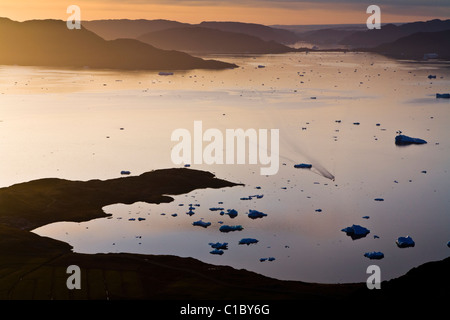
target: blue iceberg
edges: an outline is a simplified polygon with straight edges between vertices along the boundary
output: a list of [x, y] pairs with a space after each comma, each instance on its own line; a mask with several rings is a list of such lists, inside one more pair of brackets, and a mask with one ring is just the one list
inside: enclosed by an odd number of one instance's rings
[[310, 164], [300, 163], [302, 164], [296, 164], [295, 163], [294, 168], [303, 168], [308, 169], [312, 168], [312, 165]]
[[401, 145], [420, 144], [425, 144], [428, 142], [426, 141], [418, 138], [414, 138], [404, 135], [397, 135], [395, 138], [395, 144], [397, 145]]
[[244, 238], [239, 241], [240, 246], [242, 244], [250, 245], [251, 244], [258, 243], [258, 240], [253, 238]]
[[240, 225], [231, 226], [227, 225], [222, 225], [219, 229], [219, 231], [224, 232], [239, 231], [243, 230], [243, 227]]
[[230, 216], [230, 218], [235, 218], [238, 214], [238, 212], [234, 209], [228, 209], [226, 213], [226, 214]]
[[225, 252], [224, 251], [219, 249], [215, 249], [209, 252], [212, 254], [221, 255]]
[[351, 227], [347, 227], [341, 230], [342, 231], [344, 232], [354, 240], [362, 238], [371, 232], [369, 230], [359, 225], [352, 225]]
[[405, 236], [407, 237], [399, 237], [396, 241], [397, 246], [400, 248], [414, 247], [415, 246], [415, 242], [413, 240], [410, 236]]
[[197, 221], [196, 221], [192, 223], [195, 226], [200, 226], [205, 228], [211, 225], [211, 223], [209, 222], [205, 222], [201, 220]]
[[219, 249], [224, 250], [228, 249], [228, 243], [226, 242], [222, 243], [218, 242], [214, 243], [209, 243], [210, 246], [215, 249]]
[[250, 208], [248, 215], [249, 218], [254, 219], [261, 218], [265, 216], [266, 216], [268, 215], [262, 212], [260, 212], [256, 210], [251, 210]]
[[376, 259], [378, 260], [384, 258], [384, 254], [381, 252], [377, 252], [373, 251], [375, 252], [367, 252], [363, 255], [366, 257], [370, 259]]

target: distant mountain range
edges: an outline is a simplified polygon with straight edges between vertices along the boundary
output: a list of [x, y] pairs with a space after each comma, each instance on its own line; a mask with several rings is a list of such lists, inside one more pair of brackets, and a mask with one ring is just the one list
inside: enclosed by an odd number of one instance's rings
[[444, 30], [446, 31], [430, 32], [418, 32], [398, 39], [390, 43], [382, 44], [374, 48], [367, 50], [390, 56], [395, 58], [404, 59], [413, 59], [417, 60], [424, 59], [425, 55], [430, 54], [436, 54], [438, 58], [448, 60], [450, 60], [450, 30]]
[[121, 38], [137, 38], [145, 34], [172, 28], [195, 27], [214, 29], [227, 32], [231, 32], [245, 34], [256, 37], [266, 41], [276, 41], [282, 44], [293, 44], [298, 41], [296, 33], [285, 29], [275, 28], [259, 24], [235, 22], [218, 22], [206, 21], [199, 24], [191, 24], [168, 20], [139, 20], [117, 19], [101, 20], [83, 21], [83, 26], [107, 40], [111, 40]]
[[349, 45], [361, 47], [375, 47], [379, 45], [395, 41], [401, 38], [420, 32], [438, 32], [448, 30], [450, 30], [450, 20], [440, 20], [437, 19], [424, 22], [415, 22], [398, 25], [390, 24], [384, 25], [379, 29], [360, 31], [355, 32], [343, 38], [339, 43]]
[[235, 65], [213, 60], [206, 60], [192, 56], [183, 52], [162, 50], [134, 39], [120, 39], [108, 41], [83, 27], [79, 30], [68, 30], [65, 21], [57, 20], [34, 20], [22, 22], [13, 21], [7, 18], [0, 18], [0, 64], [9, 65], [24, 65], [80, 68], [81, 67], [138, 70], [169, 70], [204, 69], [220, 69], [237, 67]]
[[137, 38], [139, 40], [159, 48], [169, 50], [177, 50], [196, 53], [251, 53], [255, 54], [262, 53], [283, 53], [295, 51], [295, 49], [274, 41], [266, 41], [257, 37], [243, 33], [225, 31], [203, 27], [190, 26], [186, 27], [174, 28], [164, 30], [149, 32]]
[[113, 69], [148, 70], [224, 69], [237, 67], [236, 65], [214, 60], [207, 60], [192, 56], [192, 54], [220, 53], [239, 54], [247, 53], [256, 54], [274, 54], [310, 50], [305, 48], [295, 49], [289, 45], [298, 41], [304, 41], [318, 45], [327, 44], [328, 48], [345, 48], [360, 51], [368, 51], [406, 59], [422, 59], [425, 54], [432, 53], [443, 59], [450, 59], [450, 20], [436, 20], [399, 24], [388, 24], [377, 30], [361, 30], [361, 26], [313, 28], [301, 33], [291, 31], [299, 28], [285, 30], [262, 25], [236, 22], [203, 22], [197, 25], [165, 20], [109, 20], [83, 21], [81, 30], [69, 30], [63, 20], [34, 20], [22, 22], [13, 21], [7, 18], [0, 18], [0, 64], [11, 65], [28, 65], [78, 68], [83, 67]]
[[[206, 21], [199, 24], [190, 24], [166, 20], [100, 20], [83, 22], [84, 26], [106, 39], [115, 39], [123, 37], [133, 38], [162, 49], [184, 51], [194, 53], [281, 53], [308, 50], [306, 49], [292, 49], [297, 42], [297, 46], [316, 45], [320, 47], [355, 50], [376, 52], [386, 54], [394, 53], [397, 57], [399, 52], [402, 57], [418, 59], [427, 53], [437, 53], [440, 58], [448, 57], [445, 41], [438, 32], [450, 30], [450, 20], [440, 20], [436, 19], [431, 21], [393, 24], [384, 24], [381, 29], [369, 30], [362, 25], [285, 26], [281, 25], [269, 26], [258, 24], [235, 22], [222, 22]], [[429, 41], [422, 41], [423, 36], [408, 37], [425, 31], [430, 36]], [[400, 44], [405, 46], [402, 51]], [[409, 40], [415, 42], [408, 44]]]

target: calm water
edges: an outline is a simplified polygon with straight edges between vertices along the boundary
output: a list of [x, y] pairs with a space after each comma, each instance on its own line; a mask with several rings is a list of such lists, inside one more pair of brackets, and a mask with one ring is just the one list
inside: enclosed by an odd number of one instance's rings
[[[61, 222], [38, 228], [33, 232], [68, 242], [78, 252], [128, 252], [190, 256], [209, 263], [243, 268], [276, 278], [318, 282], [343, 282], [366, 281], [366, 268], [373, 263], [380, 266], [383, 280], [399, 276], [417, 265], [449, 256], [450, 224], [450, 153], [449, 100], [435, 99], [435, 94], [450, 91], [450, 65], [396, 61], [375, 55], [333, 53], [251, 56], [222, 56], [217, 58], [240, 65], [236, 70], [175, 72], [173, 76], [160, 76], [154, 72], [120, 72], [81, 70], [56, 70], [41, 68], [2, 66], [0, 70], [0, 165], [1, 187], [48, 176], [76, 180], [119, 178], [121, 170], [129, 170], [133, 176], [155, 169], [174, 167], [170, 155], [175, 142], [169, 140], [173, 129], [185, 128], [192, 132], [195, 119], [202, 121], [204, 129], [280, 129], [280, 166], [278, 174], [271, 176], [260, 175], [260, 165], [194, 165], [190, 167], [214, 172], [219, 178], [246, 184], [244, 186], [215, 190], [197, 190], [185, 195], [176, 196], [171, 204], [113, 204], [103, 209], [113, 217], [81, 223]], [[427, 140], [429, 144], [396, 148], [394, 139], [399, 129], [405, 134]], [[365, 238], [353, 240], [340, 230], [356, 223], [371, 230]], [[302, 161], [335, 175], [334, 181], [314, 170], [294, 169], [293, 165]], [[397, 237], [410, 235], [417, 244], [414, 248], [399, 249], [395, 243]], [[229, 242], [223, 255], [211, 255], [210, 242]], [[233, 219], [216, 211], [209, 211], [210, 206], [238, 210], [238, 216]], [[383, 251], [385, 259], [371, 261], [363, 255], [369, 251]], [[222, 224], [243, 226], [244, 230], [227, 233], [218, 231]], [[264, 218], [252, 220], [246, 214], [251, 208], [268, 214]], [[255, 238], [260, 242], [246, 246], [237, 244], [241, 238]], [[201, 220], [212, 223], [208, 228], [193, 226], [192, 222]], [[192, 216], [186, 214], [189, 204], [198, 204]], [[261, 199], [243, 200], [239, 198], [263, 194]], [[275, 257], [274, 261], [260, 262], [260, 258]], [[427, 79], [428, 74], [437, 75], [436, 79]]]

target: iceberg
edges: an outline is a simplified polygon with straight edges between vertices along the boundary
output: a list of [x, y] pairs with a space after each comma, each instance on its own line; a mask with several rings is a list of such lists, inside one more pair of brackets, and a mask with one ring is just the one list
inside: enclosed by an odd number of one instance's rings
[[234, 209], [228, 209], [226, 215], [227, 213], [230, 217], [231, 218], [235, 218], [238, 214], [238, 212]]
[[219, 249], [224, 250], [228, 249], [228, 243], [224, 242], [224, 243], [217, 242], [215, 243], [209, 243], [210, 246], [215, 249]]
[[240, 225], [231, 226], [227, 225], [222, 225], [219, 229], [219, 231], [224, 232], [239, 231], [243, 230], [243, 227]]
[[309, 169], [313, 166], [310, 164], [300, 163], [302, 164], [296, 164], [295, 163], [294, 168], [304, 168]]
[[376, 259], [378, 260], [384, 258], [384, 254], [381, 252], [377, 252], [373, 251], [375, 252], [367, 252], [363, 255], [366, 257], [370, 259]]
[[205, 222], [201, 220], [197, 221], [196, 221], [192, 223], [195, 226], [200, 226], [205, 228], [211, 225], [211, 223], [209, 222]]
[[397, 145], [401, 145], [420, 144], [426, 144], [427, 142], [425, 140], [417, 138], [413, 138], [405, 135], [397, 135], [395, 138], [395, 144]]
[[369, 230], [359, 225], [352, 225], [351, 227], [347, 227], [341, 230], [342, 231], [344, 232], [354, 240], [362, 238], [371, 232]]
[[249, 218], [254, 219], [261, 218], [265, 216], [266, 216], [268, 215], [262, 212], [260, 212], [256, 210], [251, 210], [250, 208], [248, 215]]
[[396, 241], [397, 246], [400, 248], [414, 247], [415, 246], [415, 242], [413, 240], [410, 236], [405, 236], [407, 237], [399, 237]]
[[244, 244], [249, 245], [254, 243], [258, 243], [258, 240], [253, 238], [244, 238], [239, 241], [239, 244]]
[[162, 76], [167, 76], [172, 75], [175, 73], [171, 72], [159, 72], [159, 75]]
[[215, 249], [209, 252], [212, 254], [221, 255], [225, 252], [224, 251], [219, 249]]

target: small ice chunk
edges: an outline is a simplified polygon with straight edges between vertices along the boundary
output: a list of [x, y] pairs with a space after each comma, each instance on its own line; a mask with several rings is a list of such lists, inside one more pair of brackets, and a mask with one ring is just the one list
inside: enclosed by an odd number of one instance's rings
[[259, 211], [250, 209], [248, 215], [249, 218], [254, 219], [261, 218], [265, 216], [266, 216], [268, 215], [264, 213]]
[[228, 209], [226, 213], [226, 214], [230, 216], [230, 218], [235, 218], [238, 214], [238, 212], [234, 209]]
[[211, 211], [221, 211], [225, 209], [221, 207], [220, 207], [212, 207], [208, 209]]
[[119, 173], [122, 175], [128, 175], [132, 172], [124, 170], [123, 170]]
[[363, 255], [366, 257], [370, 259], [376, 259], [378, 260], [384, 258], [384, 254], [381, 252], [377, 252], [373, 251], [375, 252], [367, 252]]
[[399, 237], [396, 241], [397, 246], [400, 248], [414, 247], [415, 246], [415, 242], [413, 240], [410, 236], [405, 236], [407, 237]]
[[215, 249], [219, 249], [224, 250], [228, 249], [228, 243], [226, 242], [222, 243], [218, 242], [214, 243], [209, 243], [210, 246]]
[[351, 227], [347, 227], [341, 230], [341, 231], [346, 232], [346, 234], [352, 238], [352, 240], [354, 240], [362, 238], [371, 232], [369, 230], [359, 225], [352, 225]]
[[197, 221], [196, 221], [192, 223], [195, 226], [200, 226], [205, 228], [211, 225], [211, 223], [209, 222], [205, 222], [201, 220]]
[[395, 138], [395, 144], [397, 145], [401, 145], [420, 144], [426, 144], [427, 142], [425, 140], [417, 138], [413, 138], [405, 135], [397, 135]]
[[377, 201], [381, 201], [380, 202], [385, 200], [382, 198], [376, 198], [373, 200]]
[[219, 249], [215, 249], [211, 251], [210, 250], [210, 254], [221, 255], [225, 252], [224, 251]]
[[244, 244], [248, 245], [252, 244], [256, 243], [254, 244], [258, 243], [258, 240], [253, 238], [244, 238], [239, 241], [239, 244]]
[[227, 225], [222, 225], [219, 229], [219, 231], [224, 232], [239, 231], [243, 230], [243, 227], [240, 225], [231, 226]]
[[450, 99], [450, 93], [444, 93], [442, 94], [436, 93], [436, 98], [449, 99]]
[[159, 75], [162, 76], [167, 76], [172, 75], [175, 73], [171, 72], [159, 72]]
[[304, 168], [309, 169], [313, 166], [310, 164], [300, 163], [302, 164], [296, 164], [295, 163], [294, 168]]

